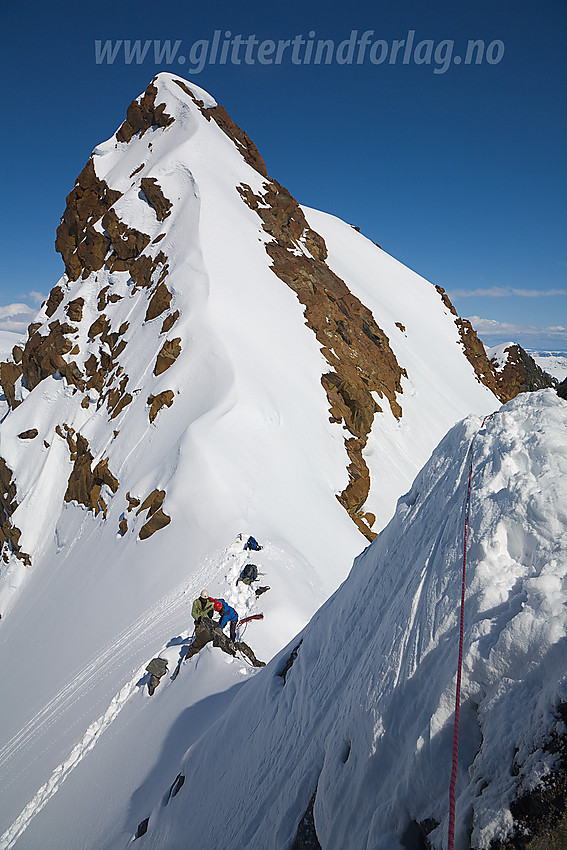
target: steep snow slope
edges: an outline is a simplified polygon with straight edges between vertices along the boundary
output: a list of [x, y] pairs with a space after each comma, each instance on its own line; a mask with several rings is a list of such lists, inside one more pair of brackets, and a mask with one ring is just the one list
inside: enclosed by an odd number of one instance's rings
[[[357, 560], [347, 580], [313, 618], [301, 635], [238, 693], [226, 714], [189, 750], [178, 766], [186, 781], [178, 796], [166, 805], [157, 793], [143, 845], [152, 848], [178, 848], [188, 835], [199, 835], [202, 847], [291, 848], [299, 821], [315, 793], [314, 824], [323, 850], [354, 848], [386, 850], [411, 846], [411, 823], [421, 823], [435, 849], [446, 846], [465, 500], [470, 452], [473, 465], [466, 605], [456, 848], [488, 848], [492, 839], [505, 839], [512, 827], [511, 802], [532, 789], [559, 763], [553, 734], [567, 734], [558, 709], [566, 704], [567, 582], [567, 406], [549, 389], [511, 401], [484, 424], [476, 417], [468, 417], [447, 434], [398, 506], [392, 522]], [[174, 766], [159, 790], [164, 793], [177, 772]], [[296, 658], [282, 679], [292, 648], [299, 646]]]
[[[128, 110], [128, 119], [111, 139], [97, 147], [70, 195], [57, 241], [68, 268], [0, 375], [10, 409], [0, 427], [2, 539], [0, 648], [5, 698], [0, 704], [0, 847], [101, 847], [131, 802], [133, 814], [120, 825], [127, 836], [146, 792], [154, 799], [153, 770], [165, 773], [204, 724], [202, 701], [210, 698], [212, 719], [250, 672], [242, 663], [226, 664], [212, 648], [174, 685], [164, 687], [149, 701], [143, 686], [145, 664], [162, 649], [176, 661], [180, 636], [188, 636], [189, 604], [204, 584], [213, 595], [223, 595], [243, 613], [261, 607], [266, 619], [249, 627], [250, 643], [266, 661], [295, 635], [340, 583], [366, 541], [337, 499], [349, 480], [345, 419], [329, 415], [329, 401], [320, 379], [329, 373], [329, 356], [306, 322], [303, 302], [274, 274], [268, 248], [274, 244], [257, 211], [243, 200], [240, 186], [265, 199], [267, 182], [250, 141], [229, 123], [206, 92], [163, 73]], [[445, 430], [466, 413], [487, 414], [497, 403], [463, 354], [454, 318], [434, 288], [338, 220], [306, 209], [311, 228], [325, 236], [329, 265], [373, 313], [404, 373], [396, 390], [367, 392], [378, 406], [362, 453], [370, 471], [369, 492], [352, 511], [375, 513], [375, 532], [387, 522], [399, 497]], [[254, 595], [234, 588], [243, 552], [231, 547], [238, 532], [254, 533], [266, 545], [258, 560], [271, 590], [254, 609]], [[305, 225], [290, 249], [301, 259], [324, 254], [320, 240]], [[195, 731], [170, 745], [168, 725], [194, 705]], [[281, 191], [273, 219], [286, 227], [288, 197]], [[351, 302], [343, 337], [364, 310]], [[358, 405], [339, 385], [345, 416]]]

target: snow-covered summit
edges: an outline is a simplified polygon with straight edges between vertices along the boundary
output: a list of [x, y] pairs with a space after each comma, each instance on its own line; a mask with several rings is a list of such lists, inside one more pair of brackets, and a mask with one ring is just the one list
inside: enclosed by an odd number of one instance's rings
[[[321, 602], [344, 576], [345, 562], [363, 542], [348, 518], [369, 538], [389, 519], [396, 499], [446, 428], [471, 410], [489, 411], [495, 400], [464, 355], [460, 333], [445, 297], [339, 219], [301, 208], [286, 190], [268, 177], [257, 148], [207, 93], [170, 74], [160, 74], [128, 108], [126, 120], [111, 139], [97, 147], [69, 195], [56, 240], [67, 269], [11, 359], [0, 366], [0, 378], [10, 412], [3, 424], [1, 438], [5, 485], [16, 489], [5, 509], [4, 556], [0, 605], [3, 615], [26, 574], [19, 564], [33, 565], [46, 555], [65, 504], [81, 504], [68, 512], [83, 522], [86, 508], [99, 518], [100, 530], [129, 561], [129, 540], [168, 540], [176, 553], [176, 534], [198, 528], [193, 545], [196, 561], [205, 557], [221, 528], [232, 536], [251, 523], [266, 537], [283, 518], [297, 536], [293, 546], [313, 564], [323, 561], [314, 596]], [[346, 550], [315, 544], [314, 519], [330, 512]]]
[[[239, 532], [253, 533], [265, 546], [257, 561], [271, 590], [262, 597], [264, 620], [251, 626], [250, 643], [264, 661], [280, 651], [346, 577], [353, 559], [391, 517], [397, 500], [448, 428], [467, 414], [485, 415], [497, 407], [495, 375], [482, 346], [443, 293], [337, 218], [303, 207], [269, 175], [255, 144], [204, 91], [171, 74], [160, 74], [128, 108], [126, 119], [110, 140], [98, 145], [69, 194], [56, 241], [67, 268], [21, 342], [0, 366], [3, 391], [0, 454], [1, 509], [0, 634], [5, 699], [0, 707], [0, 848], [24, 841], [31, 847], [101, 847], [104, 835], [131, 830], [119, 820], [143, 781], [132, 816], [152, 797], [155, 765], [167, 772], [179, 755], [167, 745], [170, 725], [188, 709], [202, 731], [201, 700], [219, 712], [251, 673], [242, 663], [227, 665], [208, 650], [173, 687], [162, 688], [161, 713], [149, 706], [143, 685], [145, 665], [157, 652], [175, 654], [191, 632], [189, 602], [204, 586], [243, 613], [259, 610], [254, 595], [235, 584], [243, 553], [232, 548]], [[103, 787], [104, 800], [95, 806], [92, 789]], [[104, 779], [118, 774], [119, 784]]]

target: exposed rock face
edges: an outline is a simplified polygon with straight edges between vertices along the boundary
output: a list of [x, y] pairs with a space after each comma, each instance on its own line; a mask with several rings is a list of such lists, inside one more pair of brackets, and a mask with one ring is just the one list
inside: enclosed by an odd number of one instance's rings
[[[147, 539], [157, 531], [165, 527], [171, 522], [171, 518], [162, 511], [162, 505], [166, 495], [165, 490], [154, 489], [141, 504], [136, 512], [137, 517], [142, 512], [147, 511], [146, 518], [147, 518], [138, 535], [140, 540]], [[139, 500], [133, 498], [127, 493], [127, 497], [130, 506], [127, 510], [131, 510]]]
[[157, 531], [167, 526], [171, 521], [171, 517], [165, 514], [160, 507], [141, 528], [139, 534], [139, 539], [142, 540], [149, 538], [151, 536]]
[[303, 816], [298, 826], [296, 837], [293, 845], [292, 850], [322, 850], [321, 846], [316, 833], [315, 827], [313, 810], [316, 796], [316, 791], [312, 797], [306, 811]]
[[492, 362], [497, 379], [500, 400], [505, 401], [510, 400], [520, 393], [552, 387], [554, 383], [552, 378], [542, 370], [529, 354], [520, 345], [514, 344], [505, 349], [508, 356], [506, 363], [501, 369], [493, 358]]
[[564, 381], [560, 383], [557, 387], [557, 393], [559, 397], [565, 400], [567, 400], [567, 379], [564, 380]]
[[152, 286], [155, 271], [159, 270], [158, 284], [164, 280], [168, 273], [168, 268], [167, 259], [164, 253], [160, 251], [155, 258], [142, 254], [128, 265], [128, 269], [136, 288], [148, 288]]
[[129, 512], [140, 505], [141, 500], [135, 497], [131, 496], [130, 492], [127, 492], [126, 497], [127, 500], [129, 504], [128, 509]]
[[165, 104], [159, 104], [156, 108], [155, 101], [157, 90], [152, 81], [141, 98], [135, 100], [128, 106], [126, 119], [116, 133], [116, 137], [119, 142], [129, 142], [133, 136], [137, 134], [141, 136], [152, 127], [160, 127], [164, 128], [170, 125], [174, 119], [165, 112]]
[[370, 310], [353, 295], [345, 284], [326, 264], [327, 250], [323, 238], [310, 228], [299, 205], [286, 189], [275, 181], [269, 181], [265, 194], [256, 197], [249, 186], [240, 186], [241, 197], [261, 218], [264, 230], [273, 238], [266, 245], [274, 273], [292, 289], [305, 307], [306, 324], [315, 334], [332, 370], [321, 378], [330, 404], [331, 421], [342, 422], [352, 436], [344, 440], [349, 460], [349, 483], [338, 498], [362, 533], [371, 541], [376, 535], [369, 529], [374, 515], [362, 511], [370, 489], [370, 475], [362, 454], [372, 427], [375, 413], [383, 410], [374, 397], [386, 398], [395, 417], [400, 419], [402, 411], [396, 395], [402, 393], [401, 378], [408, 375], [398, 363], [385, 334], [377, 325]]
[[61, 287], [56, 285], [51, 291], [45, 304], [45, 311], [47, 316], [51, 317], [56, 310], [59, 305], [62, 301], [64, 297], [64, 293]]
[[66, 312], [68, 317], [70, 321], [78, 323], [81, 322], [83, 313], [84, 301], [83, 297], [79, 297], [71, 301], [70, 301], [66, 308]]
[[284, 686], [286, 682], [287, 676], [297, 657], [300, 648], [302, 643], [302, 639], [294, 648], [291, 653], [286, 662], [282, 670], [278, 674], [284, 681]]
[[165, 197], [161, 188], [158, 184], [156, 178], [142, 178], [141, 183], [141, 187], [150, 205], [154, 208], [158, 221], [163, 221], [170, 213], [172, 203]]
[[160, 315], [169, 308], [172, 296], [164, 282], [160, 282], [154, 290], [147, 309], [145, 317], [145, 321], [149, 321]]
[[15, 390], [15, 384], [22, 374], [21, 366], [15, 363], [9, 362], [2, 362], [0, 365], [0, 380], [7, 402], [11, 409], [15, 409], [21, 402], [16, 399]]
[[[93, 160], [89, 159], [67, 199], [67, 205], [57, 233], [56, 248], [62, 255], [69, 280], [74, 281], [104, 268], [117, 272], [128, 272], [133, 283], [132, 293], [139, 288], [149, 290], [149, 302], [146, 315], [148, 321], [170, 310], [172, 296], [164, 282], [168, 272], [167, 256], [160, 250], [155, 257], [145, 251], [150, 245], [150, 236], [130, 226], [120, 218], [113, 206], [122, 194], [96, 175]], [[11, 408], [17, 405], [16, 384], [21, 375], [25, 387], [31, 390], [46, 377], [57, 372], [76, 388], [87, 392], [93, 390], [100, 394], [96, 409], [106, 402], [111, 420], [117, 417], [134, 398], [127, 390], [128, 376], [124, 374], [118, 358], [128, 343], [122, 338], [129, 324], [124, 322], [118, 330], [113, 330], [111, 318], [102, 312], [109, 303], [115, 303], [123, 298], [107, 284], [98, 293], [98, 308], [101, 314], [89, 327], [89, 339], [100, 341], [98, 356], [91, 352], [85, 363], [83, 371], [67, 357], [81, 351], [72, 337], [79, 329], [58, 321], [49, 324], [49, 332], [40, 324], [30, 326], [27, 341], [19, 358], [0, 367], [0, 380]], [[117, 134], [118, 141], [127, 142], [136, 134], [142, 135], [151, 127], [167, 127], [174, 119], [165, 113], [164, 105], [155, 103], [157, 89], [152, 83], [141, 98], [128, 106], [127, 117]], [[141, 179], [141, 188], [160, 221], [169, 214], [171, 204], [153, 177]], [[178, 340], [165, 343], [157, 359], [157, 375], [171, 364], [180, 351]], [[65, 298], [64, 288], [57, 284], [44, 305], [47, 316], [53, 315]], [[79, 323], [83, 320], [84, 298], [79, 296], [68, 303], [65, 310], [70, 321]], [[178, 311], [164, 320], [164, 333], [171, 328], [179, 316]], [[90, 399], [84, 396], [82, 406], [88, 408]]]
[[149, 417], [150, 422], [153, 422], [157, 416], [158, 412], [165, 406], [169, 407], [173, 404], [174, 396], [174, 392], [171, 390], [167, 390], [155, 395], [150, 395], [147, 400], [148, 405], [150, 406]]
[[18, 438], [26, 440], [27, 439], [33, 439], [38, 436], [38, 429], [32, 428], [18, 434]]
[[108, 468], [108, 458], [101, 459], [92, 470], [94, 459], [86, 440], [81, 434], [75, 434], [74, 430], [64, 424], [63, 429], [57, 429], [60, 436], [64, 437], [67, 441], [74, 466], [69, 478], [66, 492], [64, 498], [66, 502], [76, 501], [94, 512], [95, 516], [101, 511], [106, 519], [107, 504], [101, 494], [102, 488], [105, 485], [115, 494], [119, 485], [118, 481]]
[[111, 209], [103, 216], [102, 223], [109, 236], [113, 251], [106, 263], [107, 267], [112, 271], [130, 271], [128, 261], [138, 257], [151, 240], [149, 236], [127, 225], [119, 219], [115, 209]]
[[[63, 356], [72, 350], [74, 344], [68, 337], [78, 332], [76, 327], [55, 320], [49, 324], [49, 333], [45, 335], [37, 331], [28, 338], [22, 354], [21, 368], [26, 387], [30, 390], [34, 389], [43, 379], [59, 371], [61, 375], [68, 376], [73, 374]], [[73, 376], [70, 382], [75, 383]]]
[[121, 195], [118, 191], [110, 189], [104, 180], [100, 180], [95, 173], [93, 162], [90, 158], [76, 181], [75, 187], [67, 197], [67, 205], [60, 224], [57, 230], [56, 249], [62, 255], [69, 280], [77, 280], [82, 273], [84, 278], [92, 271], [97, 271], [102, 267], [109, 245], [108, 237], [94, 228], [94, 224], [105, 214]]
[[[493, 841], [489, 850], [565, 850], [567, 846], [567, 736], [554, 733], [549, 743], [544, 749], [556, 755], [558, 762], [556, 770], [545, 776], [536, 788], [518, 797], [511, 805], [510, 809], [514, 819], [515, 826], [513, 835], [504, 841]], [[565, 723], [567, 719], [567, 704], [563, 703], [558, 708], [559, 719]], [[512, 772], [517, 770], [515, 764]]]
[[179, 317], [179, 311], [176, 310], [173, 314], [170, 314], [164, 319], [161, 330], [161, 333], [168, 333], [175, 324]]
[[185, 777], [183, 774], [179, 773], [172, 784], [169, 790], [168, 795], [168, 800], [173, 797], [175, 797], [179, 792], [185, 781]]
[[473, 367], [480, 383], [484, 384], [500, 399], [497, 382], [493, 367], [489, 360], [483, 345], [469, 321], [459, 317], [445, 290], [440, 286], [435, 287], [447, 309], [455, 316], [455, 323], [459, 331], [465, 355]]
[[139, 823], [136, 833], [135, 838], [136, 839], [143, 837], [147, 832], [150, 818], [148, 817]]
[[459, 317], [445, 290], [441, 286], [436, 286], [444, 304], [455, 317], [455, 323], [459, 331], [465, 354], [472, 365], [479, 381], [489, 388], [502, 403], [508, 402], [521, 392], [533, 391], [554, 385], [552, 380], [518, 344], [507, 349], [510, 358], [501, 371], [495, 360], [489, 360], [483, 345], [469, 321]]
[[161, 374], [169, 368], [177, 358], [181, 352], [180, 337], [172, 340], [166, 340], [157, 356], [156, 363], [154, 369], [154, 374], [157, 376]]
[[21, 535], [20, 529], [13, 525], [11, 517], [18, 506], [16, 498], [16, 485], [13, 479], [13, 474], [2, 457], [0, 457], [0, 541], [2, 549], [2, 558], [4, 562], [8, 563], [11, 552], [25, 564], [31, 566], [30, 556], [22, 551], [19, 543]]

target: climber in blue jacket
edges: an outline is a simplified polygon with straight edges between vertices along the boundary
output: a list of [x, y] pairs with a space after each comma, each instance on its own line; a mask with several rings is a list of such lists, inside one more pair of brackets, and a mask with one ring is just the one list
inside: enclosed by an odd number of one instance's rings
[[239, 617], [235, 609], [228, 605], [224, 599], [215, 599], [214, 604], [214, 610], [220, 614], [219, 626], [223, 629], [227, 623], [230, 623], [230, 639], [234, 642], [236, 639], [236, 627]]

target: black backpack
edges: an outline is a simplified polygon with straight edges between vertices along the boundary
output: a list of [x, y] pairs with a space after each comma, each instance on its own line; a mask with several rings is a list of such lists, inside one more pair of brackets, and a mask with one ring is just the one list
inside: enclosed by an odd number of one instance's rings
[[245, 565], [245, 566], [241, 572], [237, 583], [240, 581], [250, 586], [258, 577], [258, 569], [256, 565], [250, 563]]

